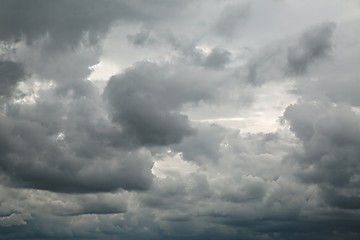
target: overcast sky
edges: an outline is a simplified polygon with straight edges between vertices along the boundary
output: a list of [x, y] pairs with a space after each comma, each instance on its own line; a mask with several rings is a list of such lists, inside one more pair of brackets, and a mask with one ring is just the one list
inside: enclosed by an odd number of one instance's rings
[[258, 240], [323, 240], [360, 239], [360, 0], [354, 0], [39, 0], [0, 0], [0, 239], [141, 239], [216, 240], [225, 239]]

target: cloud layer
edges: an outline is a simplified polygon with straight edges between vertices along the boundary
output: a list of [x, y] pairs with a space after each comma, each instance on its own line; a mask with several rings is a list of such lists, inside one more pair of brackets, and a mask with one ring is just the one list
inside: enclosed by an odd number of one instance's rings
[[190, 1], [141, 0], [67, 1], [32, 1], [0, 0], [0, 239], [246, 239], [250, 240], [273, 239], [359, 239], [360, 195], [360, 109], [358, 65], [360, 53], [359, 35], [360, 6], [358, 1], [265, 1], [202, 0]]

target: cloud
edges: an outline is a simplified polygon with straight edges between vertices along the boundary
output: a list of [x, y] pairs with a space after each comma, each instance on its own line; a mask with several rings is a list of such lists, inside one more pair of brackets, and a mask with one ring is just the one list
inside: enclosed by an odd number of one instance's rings
[[336, 24], [329, 22], [320, 25], [312, 28], [302, 34], [298, 46], [290, 47], [287, 52], [287, 71], [291, 74], [301, 74], [306, 73], [309, 65], [310, 64], [318, 60], [327, 56], [332, 47], [331, 40]]
[[26, 223], [22, 216], [17, 214], [12, 213], [12, 214], [8, 216], [0, 217], [0, 226], [5, 227], [15, 226], [18, 225], [22, 225], [26, 224]]
[[127, 40], [135, 46], [143, 46], [147, 44], [154, 44], [154, 43], [156, 40], [150, 36], [150, 32], [145, 30], [141, 30], [140, 32], [133, 34], [127, 35]]
[[250, 4], [228, 4], [222, 11], [214, 27], [217, 33], [222, 36], [227, 37], [233, 37], [236, 33], [236, 31], [241, 24], [249, 17], [250, 11]]
[[[83, 37], [87, 37], [90, 42], [97, 41], [99, 35], [104, 33], [108, 30], [109, 26], [117, 17], [116, 9], [120, 7], [120, 2], [114, 1], [108, 1], [104, 4], [99, 4], [95, 1], [88, 2], [80, 1], [75, 3], [70, 1], [54, 2], [40, 1], [28, 2], [3, 0], [1, 13], [2, 21], [0, 27], [2, 34], [1, 40], [6, 41], [17, 41], [25, 38], [27, 42], [31, 44], [36, 40], [47, 35], [51, 40], [52, 47], [61, 48], [72, 46], [76, 46]], [[84, 35], [88, 33], [88, 37]]]
[[[166, 145], [180, 142], [184, 136], [193, 134], [194, 130], [191, 126], [187, 117], [179, 112], [183, 105], [189, 103], [196, 103], [202, 100], [212, 99], [212, 94], [208, 91], [213, 88], [213, 84], [210, 80], [207, 82], [202, 80], [201, 75], [197, 75], [197, 69], [193, 68], [194, 73], [188, 76], [187, 68], [183, 68], [176, 69], [176, 65], [159, 65], [152, 63], [143, 62], [128, 70], [125, 73], [111, 77], [104, 92], [104, 96], [108, 103], [112, 120], [120, 125], [126, 141], [132, 143], [151, 146], [156, 145]], [[196, 81], [197, 85], [193, 85]]]
[[357, 67], [355, 63], [359, 61], [360, 46], [358, 42], [352, 40], [360, 33], [354, 30], [353, 26], [358, 24], [359, 20], [339, 26], [332, 39], [334, 47], [333, 47], [331, 55], [331, 61], [327, 61], [319, 62], [316, 67], [312, 69], [309, 77], [299, 80], [296, 87], [297, 94], [310, 101], [321, 99], [326, 99], [329, 101], [339, 104], [349, 104], [353, 106], [359, 106], [360, 102], [359, 96], [357, 93], [359, 89], [357, 71]]
[[133, 1], [113, 0], [107, 0], [103, 2], [82, 0], [74, 2], [67, 0], [59, 2], [52, 2], [41, 0], [29, 2], [6, 0], [1, 1], [2, 8], [0, 14], [2, 20], [0, 26], [1, 35], [0, 40], [5, 41], [17, 41], [23, 38], [30, 44], [42, 37], [48, 36], [50, 40], [48, 51], [52, 48], [59, 49], [66, 49], [69, 47], [76, 47], [81, 40], [86, 39], [90, 44], [95, 43], [107, 32], [112, 24], [117, 20], [132, 21], [151, 21], [175, 14], [175, 6], [178, 10], [187, 3], [183, 1], [175, 1], [171, 3], [164, 1], [157, 1], [154, 5], [142, 0]]
[[[120, 188], [131, 190], [143, 190], [148, 188], [151, 184], [153, 176], [151, 172], [152, 162], [151, 156], [145, 151], [140, 150], [136, 152], [130, 153], [119, 151], [108, 145], [106, 141], [111, 141], [112, 135], [110, 126], [98, 124], [86, 121], [85, 115], [77, 115], [80, 111], [84, 113], [89, 110], [88, 103], [80, 100], [71, 109], [66, 122], [58, 121], [62, 116], [63, 111], [48, 111], [49, 107], [47, 104], [37, 105], [32, 109], [15, 109], [8, 113], [13, 116], [1, 116], [0, 121], [2, 132], [0, 148], [1, 154], [1, 162], [0, 166], [2, 173], [5, 177], [1, 182], [16, 187], [27, 187], [50, 190], [58, 192], [95, 192], [114, 191]], [[31, 112], [31, 110], [37, 111], [37, 115], [30, 114], [26, 115], [27, 111]], [[81, 127], [77, 124], [79, 120], [83, 123]], [[95, 131], [87, 131], [88, 127]], [[53, 118], [47, 114], [54, 114]], [[43, 116], [47, 116], [41, 119], [37, 119]]]
[[325, 0], [313, 1], [236, 1], [200, 0], [190, 1], [144, 0], [64, 1], [54, 2], [39, 0], [30, 1], [0, 0], [0, 99], [0, 239], [256, 239], [359, 239], [359, 147], [360, 143], [358, 77], [359, 52], [357, 12], [352, 1], [332, 3]]
[[217, 46], [210, 48], [208, 52], [201, 48], [196, 40], [192, 40], [184, 39], [174, 36], [170, 34], [170, 35], [166, 37], [167, 42], [185, 58], [185, 60], [202, 67], [206, 69], [222, 70], [225, 66], [231, 62], [231, 52], [223, 47]]
[[203, 65], [209, 68], [219, 69], [224, 68], [225, 65], [230, 62], [230, 58], [231, 54], [229, 51], [217, 47], [212, 49], [208, 56], [207, 55]]
[[4, 99], [2, 98], [7, 98], [11, 96], [18, 83], [23, 79], [25, 75], [25, 71], [22, 65], [22, 64], [17, 63], [12, 61], [4, 61], [0, 60], [0, 100]]
[[347, 106], [340, 106], [334, 107], [322, 104], [302, 103], [298, 104], [289, 106], [284, 113], [284, 117], [290, 124], [292, 130], [299, 138], [302, 142], [303, 146], [303, 151], [297, 152], [290, 156], [297, 163], [299, 167], [297, 174], [300, 180], [306, 183], [312, 183], [317, 184], [324, 193], [325, 200], [330, 204], [342, 208], [358, 208], [357, 204], [350, 204], [357, 198], [359, 182], [357, 179], [357, 174], [360, 166], [358, 161], [360, 154], [357, 147], [360, 141], [360, 130], [358, 126], [359, 116], [353, 112]]
[[18, 59], [30, 73], [34, 73], [44, 80], [55, 80], [59, 94], [70, 94], [76, 96], [88, 95], [93, 90], [89, 83], [83, 80], [92, 73], [89, 68], [99, 62], [101, 50], [99, 45], [111, 28], [120, 22], [131, 23], [148, 23], [170, 18], [180, 13], [182, 9], [186, 7], [188, 1], [174, 1], [170, 3], [161, 0], [150, 4], [146, 1], [107, 0], [103, 2], [82, 0], [75, 2], [67, 0], [59, 2], [51, 2], [40, 0], [30, 2], [2, 0], [0, 14], [1, 50], [8, 51], [12, 58]]

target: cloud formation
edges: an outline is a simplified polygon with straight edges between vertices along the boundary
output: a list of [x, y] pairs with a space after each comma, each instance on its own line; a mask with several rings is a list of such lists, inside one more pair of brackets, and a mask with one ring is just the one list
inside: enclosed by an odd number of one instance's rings
[[307, 72], [308, 66], [313, 62], [321, 58], [325, 57], [332, 48], [331, 43], [331, 37], [336, 25], [333, 23], [323, 23], [323, 24], [312, 28], [304, 33], [303, 34], [300, 39], [298, 47], [290, 47], [287, 52], [287, 60], [288, 64], [287, 68], [289, 73], [296, 74], [302, 74]]
[[23, 67], [21, 64], [11, 61], [0, 61], [0, 74], [1, 78], [0, 85], [0, 99], [10, 97], [15, 89], [17, 84], [21, 81], [25, 74]]
[[346, 1], [270, 1], [196, 0], [192, 1], [142, 0], [129, 1], [125, 0], [34, 1], [0, 0], [0, 239], [247, 239], [251, 240], [272, 239], [359, 239], [360, 161], [360, 127], [358, 64], [360, 54], [358, 1]]

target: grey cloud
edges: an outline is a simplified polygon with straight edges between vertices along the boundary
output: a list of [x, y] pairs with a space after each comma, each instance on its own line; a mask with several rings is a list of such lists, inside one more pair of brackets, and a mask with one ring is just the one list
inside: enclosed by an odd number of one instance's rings
[[2, 6], [0, 14], [2, 21], [0, 27], [2, 34], [1, 40], [6, 41], [17, 41], [25, 38], [28, 43], [32, 43], [39, 38], [48, 34], [52, 42], [52, 47], [63, 48], [68, 46], [66, 45], [75, 46], [84, 37], [86, 33], [89, 33], [88, 37], [91, 42], [97, 41], [98, 35], [106, 32], [109, 26], [117, 17], [117, 12], [121, 7], [120, 2], [110, 0], [100, 5], [97, 1], [79, 1], [75, 2], [71, 1], [52, 2], [39, 0], [30, 2], [4, 0], [0, 2]]
[[99, 218], [102, 216], [119, 216], [127, 212], [128, 196], [127, 192], [117, 193], [77, 194], [67, 194], [42, 191], [31, 189], [15, 189], [2, 186], [0, 188], [1, 197], [0, 218], [0, 230], [3, 234], [1, 227], [13, 227], [17, 225], [31, 225], [33, 221], [39, 221], [43, 218], [47, 219], [51, 222], [54, 218], [63, 221], [80, 219], [85, 219], [90, 217]]
[[335, 190], [331, 188], [326, 188], [326, 187], [322, 189], [322, 196], [329, 205], [335, 207], [343, 209], [348, 209], [352, 210], [360, 208], [360, 201], [359, 192], [355, 190], [355, 194], [351, 194], [345, 193], [347, 194], [339, 193], [342, 191]]
[[283, 73], [278, 70], [285, 64], [284, 61], [283, 45], [287, 45], [286, 42], [281, 41], [270, 44], [251, 54], [251, 56], [246, 66], [247, 67], [241, 70], [244, 72], [242, 76], [246, 81], [248, 83], [255, 86], [259, 86], [265, 83], [270, 81], [279, 80], [283, 78]]
[[327, 56], [332, 47], [331, 38], [335, 29], [336, 24], [328, 22], [312, 28], [305, 32], [304, 32], [299, 41], [298, 46], [290, 47], [287, 53], [287, 71], [291, 74], [301, 74], [306, 73], [308, 68], [310, 64], [318, 60]]
[[11, 96], [16, 86], [25, 76], [25, 72], [24, 68], [21, 64], [11, 61], [4, 61], [0, 60], [0, 100], [4, 99], [2, 98], [7, 98]]
[[246, 183], [241, 183], [241, 182], [237, 184], [225, 186], [225, 187], [222, 194], [223, 199], [229, 201], [236, 202], [257, 201], [261, 201], [264, 197], [266, 193], [266, 183], [262, 179], [254, 177], [249, 176], [241, 178], [241, 181]]
[[[307, 3], [277, 3], [273, 14], [264, 13], [273, 2], [255, 1], [254, 17], [243, 30], [251, 35], [232, 41], [249, 15], [250, 5], [242, 5], [235, 1], [106, 0], [101, 2], [92, 0], [50, 2], [43, 0], [25, 1], [0, 1], [0, 56], [0, 95], [5, 97], [0, 110], [0, 239], [244, 239], [248, 240], [295, 239], [359, 239], [359, 153], [360, 135], [358, 107], [357, 52], [350, 44], [348, 62], [341, 57], [345, 48], [332, 47], [348, 43], [345, 38], [356, 42], [357, 32], [349, 38], [334, 30], [332, 23], [323, 24], [304, 33], [296, 46], [287, 38], [261, 50], [260, 55], [253, 58], [253, 51], [243, 51], [249, 42], [251, 49], [261, 48], [263, 42], [273, 38], [284, 25], [267, 31], [268, 23], [261, 25], [270, 16], [282, 18], [295, 6], [308, 7]], [[282, 117], [284, 124], [273, 132], [250, 133], [206, 122], [219, 117], [221, 125], [226, 123], [223, 118], [232, 114], [263, 116], [278, 111], [277, 100], [263, 106], [244, 104], [242, 97], [262, 101], [270, 96], [283, 97], [281, 93], [272, 95], [266, 88], [281, 83], [288, 85], [294, 81], [299, 102], [288, 107]], [[98, 85], [88, 79], [92, 71], [89, 67], [98, 63], [95, 74], [106, 75], [115, 68], [121, 68], [121, 72]], [[315, 21], [305, 18], [292, 29], [304, 28]], [[101, 41], [115, 23], [118, 27], [107, 41]], [[101, 52], [106, 44], [109, 49], [118, 61]], [[328, 57], [331, 49], [335, 64], [318, 60]], [[256, 87], [268, 81], [273, 82], [258, 91]], [[215, 32], [208, 31], [209, 17], [211, 26]], [[317, 63], [318, 67], [310, 70], [312, 63]], [[152, 62], [135, 62], [146, 58]], [[318, 3], [312, 6], [318, 13]], [[332, 43], [332, 33], [338, 38]], [[185, 9], [191, 1], [193, 8]], [[166, 35], [172, 30], [175, 37]]]
[[291, 105], [287, 108], [284, 114], [285, 119], [290, 122], [290, 128], [296, 135], [299, 138], [303, 141], [309, 141], [312, 137], [314, 133], [313, 125], [315, 117], [320, 113], [320, 108], [316, 104], [306, 103], [302, 103], [304, 104]]
[[0, 217], [0, 227], [8, 227], [13, 226], [22, 225], [26, 224], [24, 217], [19, 214], [18, 214], [13, 213], [8, 216], [4, 216]]
[[292, 154], [290, 157], [294, 159], [299, 166], [297, 175], [304, 183], [316, 183], [325, 193], [325, 199], [332, 205], [348, 208], [352, 206], [356, 208], [358, 206], [350, 203], [357, 198], [359, 182], [356, 176], [360, 168], [359, 159], [360, 154], [358, 147], [360, 140], [360, 130], [358, 126], [359, 117], [347, 107], [343, 107], [339, 106], [335, 107], [323, 104], [304, 103], [288, 106], [284, 114], [285, 119], [289, 122], [292, 130], [299, 138], [302, 142], [303, 146], [303, 151]]
[[91, 0], [71, 1], [67, 0], [59, 2], [51, 2], [44, 0], [29, 1], [7, 0], [1, 0], [2, 7], [0, 13], [1, 19], [0, 30], [2, 33], [0, 40], [7, 41], [16, 41], [25, 38], [28, 43], [32, 43], [39, 38], [48, 35], [51, 47], [48, 51], [52, 48], [61, 49], [65, 49], [69, 46], [74, 47], [85, 38], [91, 43], [95, 43], [106, 33], [113, 22], [117, 20], [134, 21], [151, 21], [170, 16], [187, 4], [186, 1], [173, 1], [170, 3], [160, 0], [151, 4], [147, 1], [139, 0], [134, 1], [112, 0], [106, 0], [102, 2]]
[[113, 76], [109, 81], [104, 95], [109, 104], [112, 119], [121, 126], [124, 136], [127, 137], [127, 141], [145, 145], [165, 145], [180, 142], [184, 136], [191, 135], [194, 131], [185, 115], [179, 113], [181, 106], [187, 103], [196, 103], [213, 97], [209, 91], [212, 83], [198, 78], [195, 73], [193, 76], [187, 74], [185, 69], [176, 69], [172, 66], [167, 65], [161, 66], [151, 63], [139, 63], [139, 64], [120, 75]]
[[218, 46], [213, 47], [209, 53], [204, 52], [202, 49], [197, 46], [197, 41], [195, 40], [190, 41], [186, 39], [183, 39], [170, 35], [166, 37], [168, 43], [176, 50], [180, 52], [185, 59], [191, 63], [198, 65], [206, 69], [222, 70], [227, 64], [231, 62], [231, 52], [226, 49], [222, 47]]
[[153, 185], [152, 193], [148, 193], [140, 196], [140, 200], [145, 206], [152, 207], [158, 209], [171, 209], [175, 205], [179, 206], [179, 205], [183, 204], [184, 199], [186, 192], [185, 183], [179, 182], [173, 179], [169, 178], [167, 179], [157, 179], [157, 183]]
[[135, 46], [144, 46], [148, 44], [153, 44], [157, 41], [155, 39], [151, 37], [150, 32], [145, 30], [141, 30], [140, 32], [133, 34], [127, 35], [127, 40]]
[[[303, 32], [299, 39], [293, 37], [289, 37], [272, 43], [263, 47], [258, 51], [253, 53], [248, 62], [245, 69], [240, 69], [244, 72], [241, 76], [246, 79], [247, 82], [253, 85], [258, 86], [270, 81], [281, 81], [286, 77], [297, 75], [299, 83], [306, 85], [309, 79], [300, 79], [300, 77], [304, 77], [305, 73], [313, 74], [318, 69], [310, 68], [313, 64], [317, 64], [317, 67], [321, 67], [321, 60], [328, 58], [330, 58], [333, 48], [333, 36], [336, 28], [336, 24], [331, 22], [326, 22], [312, 27]], [[306, 88], [305, 93], [312, 92], [311, 89]], [[296, 45], [292, 43], [296, 41]], [[332, 84], [336, 84], [335, 80]], [[330, 61], [325, 62], [329, 63]]]
[[219, 160], [220, 156], [220, 146], [225, 139], [227, 134], [229, 134], [228, 130], [220, 126], [215, 124], [209, 125], [205, 124], [201, 124], [197, 127], [197, 131], [191, 136], [186, 137], [181, 143], [172, 146], [172, 150], [182, 153], [184, 159], [187, 160], [194, 161], [199, 164], [206, 164], [210, 162], [215, 162]]
[[215, 49], [214, 47], [207, 57], [205, 58], [204, 65], [205, 66], [209, 68], [219, 69], [224, 68], [225, 65], [230, 62], [230, 58], [231, 54], [230, 52], [224, 49], [216, 47]]
[[[17, 187], [25, 187], [50, 190], [60, 192], [93, 192], [114, 191], [120, 188], [131, 190], [143, 190], [148, 188], [151, 184], [153, 176], [151, 172], [152, 162], [150, 155], [144, 152], [125, 153], [117, 150], [106, 143], [111, 141], [111, 127], [98, 125], [82, 125], [83, 129], [79, 127], [72, 128], [71, 125], [87, 118], [74, 119], [70, 114], [65, 126], [58, 123], [56, 118], [45, 121], [38, 121], [32, 116], [22, 116], [23, 112], [17, 112], [19, 119], [11, 117], [1, 116], [0, 126], [2, 130], [1, 141], [1, 170], [4, 177], [2, 181], [6, 184]], [[54, 125], [62, 130], [58, 132], [47, 128]], [[88, 127], [99, 130], [89, 132]], [[34, 108], [41, 114], [42, 110]], [[53, 113], [58, 115], [62, 111]], [[63, 136], [57, 137], [60, 132]]]
[[250, 4], [236, 4], [232, 3], [228, 5], [222, 10], [222, 11], [219, 18], [215, 24], [214, 28], [219, 35], [227, 37], [233, 37], [236, 33], [236, 31], [241, 24], [249, 17], [250, 11]]
[[[118, 22], [145, 23], [153, 22], [172, 17], [180, 13], [183, 8], [187, 5], [187, 1], [174, 1], [170, 3], [162, 0], [150, 3], [146, 1], [106, 0], [102, 2], [90, 0], [52, 2], [41, 0], [29, 2], [4, 0], [0, 2], [1, 6], [0, 15], [1, 49], [14, 49], [13, 55], [22, 62], [28, 71], [45, 81], [52, 80], [56, 82], [58, 93], [66, 95], [79, 96], [88, 96], [94, 90], [89, 82], [83, 80], [91, 74], [89, 67], [99, 62], [101, 50], [99, 44], [111, 27]], [[27, 48], [23, 46], [25, 41]], [[10, 47], [12, 43], [18, 43]]]
[[21, 57], [27, 66], [29, 68], [43, 81], [52, 81], [56, 83], [57, 93], [65, 95], [71, 93], [75, 96], [94, 96], [93, 92], [95, 91], [94, 87], [91, 82], [86, 79], [91, 73], [89, 67], [98, 63], [101, 50], [95, 47], [91, 48], [78, 47], [70, 52], [60, 52], [55, 55], [43, 54], [41, 51], [41, 46], [33, 46]]
[[[255, 165], [268, 161], [275, 167], [266, 171], [281, 173], [280, 168], [281, 162], [270, 157], [276, 147], [283, 149], [281, 140], [281, 136], [260, 134], [239, 136], [234, 133], [226, 136], [227, 141], [219, 150], [221, 154], [220, 164], [215, 166], [209, 165], [193, 172], [182, 171], [171, 165], [171, 174], [164, 178], [156, 178], [153, 185], [145, 192], [130, 195], [128, 211], [117, 215], [101, 215], [116, 205], [112, 199], [103, 199], [99, 197], [80, 197], [72, 200], [58, 196], [52, 196], [44, 197], [44, 202], [54, 199], [69, 203], [70, 207], [63, 208], [63, 212], [71, 216], [59, 216], [37, 215], [18, 228], [12, 227], [7, 230], [1, 229], [3, 238], [19, 238], [23, 236], [30, 236], [48, 238], [55, 236], [60, 236], [65, 239], [88, 238], [117, 238], [122, 237], [126, 239], [155, 239], [173, 237], [180, 239], [206, 239], [226, 237], [230, 239], [238, 239], [240, 235], [246, 239], [262, 239], [265, 233], [271, 239], [281, 238], [286, 239], [317, 236], [321, 235], [331, 236], [330, 231], [339, 231], [338, 237], [343, 238], [350, 236], [349, 230], [357, 234], [356, 226], [349, 216], [343, 216], [335, 222], [331, 216], [321, 215], [322, 220], [316, 220], [318, 216], [312, 198], [317, 196], [306, 191], [307, 187], [292, 181], [285, 175], [275, 180], [266, 180], [262, 178], [266, 173], [257, 172], [255, 176], [245, 174], [258, 169]], [[93, 211], [85, 211], [77, 205], [89, 206]], [[322, 225], [325, 224], [332, 230], [324, 232]], [[221, 132], [221, 128], [214, 127], [213, 132]], [[91, 207], [96, 201], [101, 208]], [[202, 126], [205, 130], [212, 127]], [[53, 207], [62, 205], [54, 203]], [[222, 129], [226, 132], [234, 130]], [[350, 224], [339, 224], [345, 222]]]
[[297, 94], [301, 95], [304, 98], [310, 100], [327, 99], [332, 102], [340, 104], [349, 104], [353, 106], [359, 106], [360, 102], [359, 93], [360, 89], [358, 73], [358, 67], [356, 63], [360, 61], [360, 44], [356, 41], [354, 41], [360, 33], [354, 26], [359, 24], [358, 20], [338, 26], [337, 31], [334, 32], [333, 41], [335, 46], [332, 50], [331, 56], [331, 61], [319, 63], [317, 67], [311, 71], [311, 78], [305, 78], [298, 81], [297, 86]]
[[[339, 75], [339, 80], [334, 80], [330, 81], [327, 79], [322, 79], [319, 83], [315, 84], [317, 89], [321, 91], [334, 102], [341, 103], [350, 103], [351, 105], [358, 106], [360, 105], [359, 90], [360, 92], [359, 80], [355, 77], [351, 77], [347, 79], [342, 79]], [[329, 77], [329, 78], [333, 79], [335, 77]]]
[[[53, 212], [59, 216], [75, 216], [91, 214], [101, 215], [104, 214], [119, 214], [127, 212], [127, 203], [121, 199], [117, 199], [122, 195], [118, 196], [114, 194], [100, 194], [96, 195], [92, 195], [78, 196], [72, 197], [75, 199], [69, 198], [64, 198], [65, 201], [65, 209], [58, 209]], [[71, 203], [75, 206], [68, 208], [66, 205], [70, 205]], [[58, 206], [51, 206], [55, 208]]]

